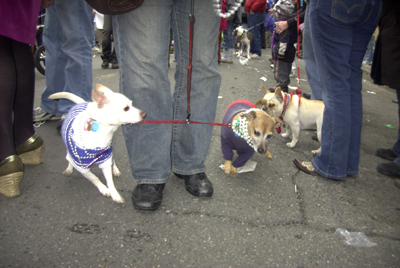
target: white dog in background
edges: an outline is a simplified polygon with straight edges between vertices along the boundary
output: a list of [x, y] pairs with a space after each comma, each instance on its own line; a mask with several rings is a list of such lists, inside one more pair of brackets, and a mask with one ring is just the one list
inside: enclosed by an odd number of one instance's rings
[[[239, 51], [237, 52], [236, 53], [237, 57], [243, 56], [242, 55], [245, 47], [247, 52], [247, 58], [250, 59], [250, 44], [253, 39], [253, 37], [252, 33], [245, 29], [241, 26], [240, 26], [233, 30], [233, 36], [235, 36], [235, 49], [237, 49], [238, 47]], [[241, 46], [244, 45], [244, 48]]]

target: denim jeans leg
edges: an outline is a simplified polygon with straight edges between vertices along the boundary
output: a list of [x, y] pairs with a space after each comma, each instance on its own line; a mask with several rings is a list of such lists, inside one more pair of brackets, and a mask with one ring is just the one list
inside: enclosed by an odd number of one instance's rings
[[[131, 12], [113, 17], [116, 51], [120, 66], [120, 91], [132, 99], [134, 105], [147, 113], [147, 120], [185, 120], [187, 115], [187, 109], [186, 87], [189, 40], [189, 24], [190, 2], [183, 0], [176, 1], [152, 0], [146, 0], [141, 7]], [[132, 173], [137, 183], [165, 183], [171, 171], [181, 174], [194, 174], [205, 170], [204, 163], [211, 139], [212, 126], [189, 124], [137, 124], [122, 127], [129, 155]], [[217, 36], [220, 19], [213, 14], [211, 1], [195, 1], [194, 41], [193, 46], [191, 104], [192, 120], [210, 122], [214, 120], [217, 100], [221, 80], [217, 60]], [[169, 30], [172, 25], [174, 35], [175, 56], [177, 64], [174, 92], [172, 98], [170, 83], [168, 77], [168, 67], [167, 56], [169, 49]]]
[[233, 49], [234, 47], [234, 38], [232, 34], [233, 32], [234, 26], [234, 22], [228, 20], [227, 23], [227, 30], [223, 30], [224, 40], [226, 50], [227, 49]]
[[[220, 19], [213, 12], [213, 6], [211, 0], [205, 1], [194, 1], [195, 19], [193, 37], [193, 52], [192, 67], [191, 90], [190, 94], [191, 102], [191, 119], [195, 121], [206, 122], [214, 122], [218, 97], [221, 81], [221, 77], [218, 66], [217, 43], [217, 38]], [[175, 124], [173, 128], [172, 149], [171, 153], [172, 157], [172, 169], [175, 173], [188, 175], [206, 171], [205, 170], [204, 162], [210, 145], [213, 127], [209, 125], [195, 124]], [[189, 29], [188, 16], [190, 9], [190, 2], [185, 0], [176, 1], [172, 19], [172, 23], [176, 52], [177, 69], [175, 75], [175, 85], [173, 97], [174, 105], [174, 120], [184, 120], [187, 115], [187, 64], [189, 60]]]
[[312, 39], [316, 39], [311, 37], [311, 28], [313, 26], [310, 22], [311, 16], [314, 14], [311, 14], [311, 8], [307, 8], [305, 17], [303, 35], [303, 54], [305, 67], [308, 81], [312, 92], [311, 99], [316, 100], [322, 100], [322, 86], [320, 82], [316, 62], [315, 53], [320, 53], [314, 50]]
[[249, 28], [250, 28], [258, 24], [260, 24], [249, 31], [253, 34], [253, 40], [251, 41], [250, 48], [250, 53], [255, 54], [256, 54], [261, 57], [262, 27], [261, 23], [264, 19], [265, 21], [265, 12], [256, 12], [253, 14], [248, 13], [248, 24]]
[[[91, 48], [92, 34], [91, 14], [93, 9], [83, 0], [73, 0], [69, 1], [56, 1], [53, 6], [49, 8], [49, 14], [46, 15], [44, 34], [44, 42], [46, 49], [46, 86], [42, 95], [41, 105], [46, 111], [51, 112], [57, 115], [61, 115], [68, 112], [71, 107], [76, 104], [66, 99], [49, 100], [48, 96], [56, 92], [69, 92], [81, 97], [87, 101], [91, 101], [92, 79], [92, 52]], [[48, 70], [53, 67], [51, 71]]]
[[313, 165], [320, 174], [330, 179], [343, 179], [349, 175], [356, 175], [358, 171], [362, 116], [362, 105], [361, 86], [362, 72], [360, 68], [368, 43], [380, 17], [380, 6], [369, 2], [362, 6], [356, 1], [349, 3], [349, 10], [345, 10], [341, 5], [333, 1], [312, 1], [307, 8], [311, 8], [311, 12], [315, 12], [315, 22], [312, 15], [310, 21], [315, 27], [315, 33], [318, 38], [312, 40], [315, 51], [319, 51], [316, 55], [316, 60], [323, 88], [323, 100], [325, 105], [321, 144], [322, 150], [313, 160]]
[[[170, 83], [168, 77], [168, 61], [171, 14], [174, 8], [173, 1], [157, 0], [145, 0], [141, 7], [125, 14], [113, 16], [113, 29], [116, 53], [119, 61], [120, 81], [120, 91], [132, 100], [134, 106], [147, 113], [146, 120], [173, 120], [173, 106]], [[122, 127], [133, 177], [139, 184], [143, 183], [158, 184], [166, 182], [171, 170], [171, 154], [172, 124], [136, 124], [134, 125], [126, 125]], [[176, 46], [177, 40], [175, 40], [175, 53], [177, 52]]]

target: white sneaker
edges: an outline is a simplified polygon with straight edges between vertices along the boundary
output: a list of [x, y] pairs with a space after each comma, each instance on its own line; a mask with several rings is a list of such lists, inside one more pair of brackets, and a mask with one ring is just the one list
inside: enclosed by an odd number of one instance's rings
[[253, 53], [254, 54], [250, 54], [250, 58], [254, 59], [258, 59], [262, 58], [258, 55]]

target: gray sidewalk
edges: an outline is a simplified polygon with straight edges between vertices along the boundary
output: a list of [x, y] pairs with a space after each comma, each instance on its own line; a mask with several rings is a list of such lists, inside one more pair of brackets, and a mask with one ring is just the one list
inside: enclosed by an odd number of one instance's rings
[[[210, 199], [195, 198], [185, 190], [183, 181], [171, 175], [164, 191], [164, 199], [160, 209], [154, 212], [142, 212], [133, 208], [130, 195], [135, 187], [121, 130], [114, 137], [115, 158], [122, 173], [121, 178], [115, 178], [116, 187], [126, 201], [125, 205], [116, 204], [109, 198], [103, 197], [94, 186], [76, 171], [69, 178], [61, 175], [67, 165], [64, 146], [55, 128], [55, 122], [48, 122], [36, 129], [45, 141], [44, 163], [38, 166], [27, 166], [20, 187], [22, 195], [14, 199], [0, 198], [0, 267], [400, 267], [400, 190], [395, 187], [392, 179], [376, 172], [376, 164], [386, 161], [375, 156], [376, 148], [390, 148], [397, 138], [399, 122], [394, 90], [373, 85], [366, 74], [363, 83], [364, 114], [359, 175], [337, 182], [299, 172], [292, 162], [295, 157], [312, 160], [311, 150], [319, 148], [319, 144], [311, 139], [313, 131], [301, 131], [299, 143], [292, 150], [285, 145], [288, 140], [274, 133], [269, 146], [273, 160], [256, 154], [250, 159], [258, 163], [254, 172], [228, 177], [219, 167], [223, 162], [220, 146], [220, 128], [215, 126], [212, 142], [206, 162], [207, 173], [214, 186], [214, 196]], [[233, 100], [246, 99], [254, 102], [262, 97], [260, 85], [273, 86], [274, 82], [269, 62], [270, 50], [266, 49], [260, 60], [250, 60], [248, 66], [241, 66], [235, 57], [233, 65], [221, 64], [222, 82], [215, 121], [220, 123], [227, 107]], [[100, 55], [93, 54], [94, 83], [101, 83], [118, 92], [119, 76], [118, 70], [102, 70]], [[338, 227], [353, 232], [362, 232], [378, 246], [368, 248], [345, 245], [345, 236], [334, 234]], [[35, 105], [39, 104], [45, 78], [37, 72]], [[303, 64], [300, 60], [301, 74], [300, 85], [303, 92], [310, 92]], [[172, 78], [175, 66], [171, 59], [170, 77]], [[94, 173], [102, 178], [99, 168], [93, 168]], [[291, 85], [297, 86], [294, 78]]]

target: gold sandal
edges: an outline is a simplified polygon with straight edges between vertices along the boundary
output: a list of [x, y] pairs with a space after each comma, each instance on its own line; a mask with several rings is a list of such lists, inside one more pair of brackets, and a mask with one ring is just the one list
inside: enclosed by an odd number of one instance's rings
[[30, 165], [37, 165], [42, 163], [43, 161], [43, 156], [42, 158], [44, 147], [44, 142], [42, 138], [36, 133], [16, 149], [17, 154], [20, 158], [23, 164]]
[[19, 185], [22, 179], [24, 167], [22, 161], [17, 155], [13, 155], [8, 157], [0, 163], [0, 193], [8, 197], [15, 197], [20, 195]]

